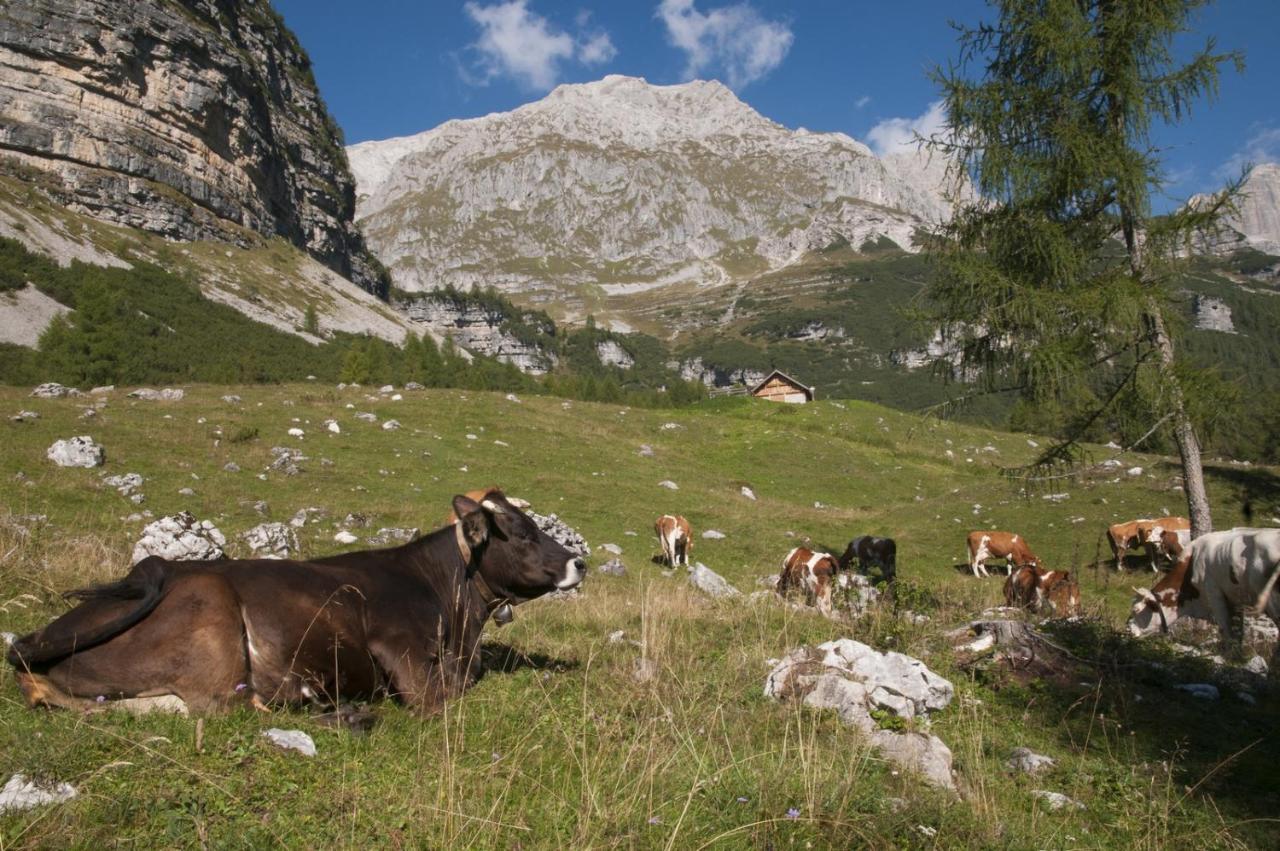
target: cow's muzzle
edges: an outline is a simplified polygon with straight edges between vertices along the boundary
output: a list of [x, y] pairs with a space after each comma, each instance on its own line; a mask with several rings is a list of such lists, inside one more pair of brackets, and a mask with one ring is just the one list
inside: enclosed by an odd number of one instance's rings
[[586, 577], [586, 565], [583, 559], [575, 557], [566, 562], [565, 575], [556, 585], [557, 590], [567, 590], [575, 587], [581, 583]]

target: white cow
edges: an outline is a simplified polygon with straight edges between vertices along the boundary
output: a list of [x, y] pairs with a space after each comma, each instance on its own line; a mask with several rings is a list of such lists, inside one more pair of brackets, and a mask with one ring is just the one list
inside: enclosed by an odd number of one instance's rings
[[1280, 596], [1270, 594], [1280, 557], [1280, 529], [1238, 529], [1209, 533], [1191, 542], [1174, 568], [1150, 589], [1139, 588], [1127, 626], [1135, 637], [1165, 630], [1181, 616], [1213, 619], [1224, 638], [1229, 636], [1232, 609], [1258, 607], [1280, 624]]

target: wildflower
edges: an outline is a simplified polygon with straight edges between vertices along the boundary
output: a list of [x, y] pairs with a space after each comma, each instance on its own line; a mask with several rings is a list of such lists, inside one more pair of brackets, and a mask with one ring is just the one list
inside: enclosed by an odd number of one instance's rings
[[785, 816], [789, 819], [796, 819], [800, 817], [801, 811], [797, 808], [791, 807], [793, 808], [788, 809]]
[[648, 819], [648, 824], [652, 825], [656, 825], [661, 824], [661, 819], [657, 816], [653, 816]]

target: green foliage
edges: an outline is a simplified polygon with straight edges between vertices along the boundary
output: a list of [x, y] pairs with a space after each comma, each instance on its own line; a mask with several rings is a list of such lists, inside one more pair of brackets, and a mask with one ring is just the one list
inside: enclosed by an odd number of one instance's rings
[[314, 303], [309, 303], [304, 313], [303, 326], [303, 330], [310, 334], [318, 336], [320, 332], [319, 322]]
[[[1174, 55], [1173, 44], [1201, 0], [1160, 0], [1142, 4], [1095, 0], [1068, 2], [998, 2], [998, 22], [961, 31], [961, 63], [934, 75], [946, 98], [947, 132], [932, 145], [952, 156], [981, 198], [963, 207], [946, 228], [928, 291], [930, 321], [960, 348], [963, 371], [978, 375], [981, 389], [1014, 388], [1035, 406], [1059, 406], [1071, 428], [1065, 440], [1043, 453], [1041, 465], [1076, 457], [1078, 442], [1120, 400], [1135, 397], [1154, 405], [1146, 414], [1187, 423], [1180, 381], [1191, 374], [1170, 368], [1169, 291], [1177, 252], [1193, 232], [1212, 228], [1229, 197], [1157, 220], [1150, 216], [1151, 189], [1160, 183], [1159, 153], [1149, 140], [1152, 121], [1176, 122], [1185, 117], [1195, 99], [1216, 93], [1220, 65], [1240, 57], [1214, 52], [1212, 41], [1183, 64]], [[978, 80], [966, 75], [976, 65]]]

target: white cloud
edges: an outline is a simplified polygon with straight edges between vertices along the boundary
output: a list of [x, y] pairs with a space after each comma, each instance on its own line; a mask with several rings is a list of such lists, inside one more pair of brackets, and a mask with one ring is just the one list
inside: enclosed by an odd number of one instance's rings
[[881, 120], [867, 134], [867, 143], [878, 156], [909, 151], [915, 148], [917, 134], [927, 139], [937, 134], [945, 128], [945, 114], [943, 101], [932, 102], [923, 114], [914, 118], [892, 118]]
[[783, 61], [795, 38], [790, 28], [786, 23], [765, 20], [752, 6], [742, 3], [714, 8], [704, 13], [695, 8], [693, 0], [662, 0], [656, 14], [666, 26], [669, 42], [687, 55], [685, 77], [691, 79], [707, 71], [722, 74], [730, 88], [739, 89], [767, 75]]
[[[561, 78], [561, 69], [564, 62], [576, 61], [585, 65], [597, 65], [611, 60], [617, 53], [608, 33], [603, 30], [580, 32], [577, 37], [557, 28], [544, 17], [530, 10], [527, 0], [512, 0], [486, 5], [470, 1], [464, 4], [465, 13], [480, 29], [480, 37], [468, 47], [475, 58], [472, 68], [459, 67], [463, 80], [476, 85], [483, 85], [500, 76], [509, 77], [525, 87], [536, 90], [550, 90]], [[580, 14], [577, 19], [578, 30], [585, 30], [590, 16]]]
[[871, 96], [867, 95], [863, 95], [855, 100], [854, 105], [856, 109], [860, 110], [866, 107], [872, 100]]
[[1219, 180], [1225, 181], [1238, 178], [1244, 167], [1269, 162], [1280, 163], [1280, 127], [1264, 127], [1259, 129], [1248, 139], [1243, 147], [1234, 154], [1214, 173]]

